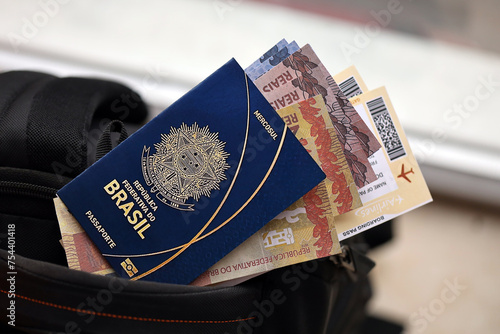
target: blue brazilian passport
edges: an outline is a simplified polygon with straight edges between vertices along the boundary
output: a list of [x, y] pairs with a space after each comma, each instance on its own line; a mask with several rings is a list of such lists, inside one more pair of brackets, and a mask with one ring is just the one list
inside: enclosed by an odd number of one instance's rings
[[122, 277], [181, 284], [188, 284], [324, 179], [325, 175], [254, 85], [247, 77], [238, 63], [232, 59], [59, 191], [58, 195], [117, 273]]

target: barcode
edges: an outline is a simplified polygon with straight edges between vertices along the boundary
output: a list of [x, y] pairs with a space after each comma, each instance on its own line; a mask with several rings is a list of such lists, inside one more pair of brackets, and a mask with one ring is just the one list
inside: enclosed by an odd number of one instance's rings
[[353, 76], [350, 77], [339, 84], [340, 89], [348, 99], [349, 99], [355, 96], [362, 94], [363, 92], [359, 86], [357, 82]]
[[391, 161], [406, 155], [405, 151], [390, 114], [382, 97], [379, 97], [370, 101], [366, 102], [367, 106], [384, 146]]

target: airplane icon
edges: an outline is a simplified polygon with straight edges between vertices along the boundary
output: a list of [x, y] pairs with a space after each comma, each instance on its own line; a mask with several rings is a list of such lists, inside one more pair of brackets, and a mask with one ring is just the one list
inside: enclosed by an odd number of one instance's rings
[[405, 172], [404, 164], [402, 164], [401, 173], [399, 176], [398, 174], [398, 178], [403, 178], [409, 182], [410, 183], [412, 182], [408, 177], [407, 175], [411, 173], [412, 174], [414, 174], [413, 168], [412, 167], [409, 171]]

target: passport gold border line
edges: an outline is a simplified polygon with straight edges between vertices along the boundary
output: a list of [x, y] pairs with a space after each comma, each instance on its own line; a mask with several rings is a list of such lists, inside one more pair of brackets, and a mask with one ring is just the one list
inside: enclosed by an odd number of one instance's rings
[[[189, 242], [181, 246], [179, 251], [166, 260], [155, 267], [131, 279], [134, 280], [138, 280], [154, 272], [169, 263], [183, 252], [192, 244], [198, 241], [198, 237], [204, 232], [213, 221], [225, 203], [239, 175], [240, 169], [243, 162], [244, 156], [246, 149], [248, 140], [250, 119], [250, 99], [248, 83], [248, 79], [245, 73], [244, 75], [246, 87], [247, 101], [247, 121], [245, 139], [239, 163], [233, 179], [224, 197], [219, 205], [211, 217], [208, 221], [197, 233]], [[144, 254], [140, 256], [147, 256], [147, 254]], [[175, 248], [179, 250], [179, 247]]]
[[[193, 244], [201, 240], [200, 235], [205, 231], [215, 218], [227, 199], [233, 187], [243, 162], [244, 155], [246, 148], [249, 131], [250, 115], [250, 99], [247, 74], [244, 74], [246, 86], [247, 100], [247, 126], [244, 147], [235, 176], [226, 194], [221, 203], [210, 219], [189, 242], [181, 246], [182, 248], [169, 258], [153, 268], [131, 279], [134, 280], [138, 280], [156, 271], [172, 261]], [[286, 135], [286, 125], [284, 125], [281, 141], [274, 158], [266, 174], [257, 188], [254, 192], [240, 208], [230, 217], [224, 222], [203, 237], [207, 236], [219, 229], [228, 223], [242, 211], [251, 201], [260, 190], [261, 188], [267, 180], [276, 163], [282, 149]]]
[[[146, 276], [159, 269], [173, 260], [190, 246], [196, 242], [211, 234], [217, 230], [221, 228], [228, 223], [242, 211], [253, 199], [260, 190], [267, 180], [274, 167], [279, 156], [283, 145], [286, 134], [286, 124], [285, 126], [280, 143], [275, 156], [266, 174], [259, 185], [254, 192], [240, 208], [230, 217], [228, 219], [213, 230], [202, 237], [198, 238], [203, 231], [207, 228], [211, 221], [208, 222], [198, 233], [191, 241], [183, 245], [181, 249], [175, 254], [168, 259], [157, 266], [142, 274], [131, 279], [132, 280], [138, 280]], [[211, 220], [216, 217], [213, 216]]]
[[259, 185], [254, 192], [240, 208], [229, 218], [223, 223], [211, 231], [197, 239], [197, 241], [202, 239], [210, 235], [218, 230], [228, 223], [246, 207], [256, 195], [260, 190], [264, 184], [267, 180], [270, 174], [274, 168], [274, 166], [280, 154], [284, 141], [286, 134], [286, 125], [285, 125], [282, 136], [281, 141], [271, 165], [266, 174]]

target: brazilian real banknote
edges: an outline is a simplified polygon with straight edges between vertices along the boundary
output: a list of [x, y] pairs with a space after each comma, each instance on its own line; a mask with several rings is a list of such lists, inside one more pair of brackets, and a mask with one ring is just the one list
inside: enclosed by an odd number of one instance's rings
[[298, 44], [294, 41], [281, 48], [274, 47], [266, 53], [257, 61], [245, 70], [245, 71], [249, 78], [253, 81], [255, 80], [290, 56], [290, 55], [299, 50]]
[[258, 59], [254, 61], [251, 65], [244, 69], [247, 76], [249, 72], [252, 72], [257, 68], [264, 62], [275, 54], [281, 49], [289, 44], [286, 40], [287, 39], [282, 39], [267, 51]]
[[62, 244], [65, 251], [69, 268], [101, 275], [116, 275], [114, 270], [101, 254], [96, 246], [90, 239], [87, 234], [60, 199], [57, 196], [54, 200], [55, 209], [62, 237]]
[[270, 270], [336, 254], [341, 252], [339, 243], [336, 235], [336, 231], [325, 183], [322, 182], [266, 225], [260, 230], [211, 267], [191, 284], [199, 286], [204, 286], [223, 282], [227, 285], [233, 285], [230, 281], [239, 282]]
[[323, 96], [331, 119], [343, 148], [346, 159], [357, 187], [360, 188], [376, 180], [377, 178], [367, 158], [381, 148], [380, 144], [376, 138], [345, 96], [313, 50], [310, 45], [306, 45], [279, 64], [254, 81], [255, 84], [272, 105], [275, 111], [282, 108], [319, 94]]

